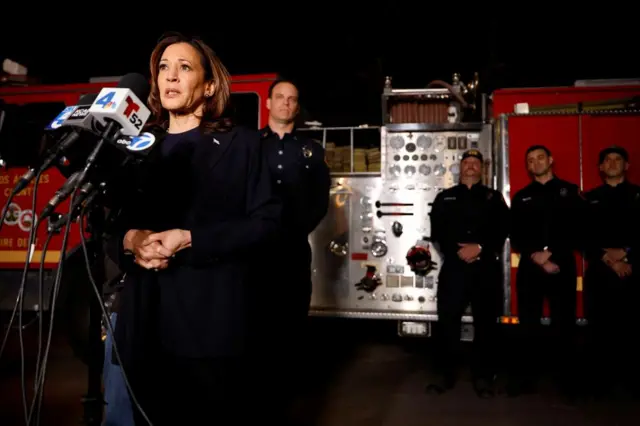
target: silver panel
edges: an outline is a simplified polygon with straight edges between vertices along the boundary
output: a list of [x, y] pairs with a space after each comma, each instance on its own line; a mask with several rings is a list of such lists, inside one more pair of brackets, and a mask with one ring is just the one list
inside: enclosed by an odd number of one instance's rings
[[[381, 128], [382, 150], [382, 171], [380, 176], [334, 176], [329, 213], [310, 237], [313, 253], [313, 290], [311, 304], [311, 314], [367, 318], [410, 319], [435, 320], [436, 310], [437, 276], [442, 262], [439, 253], [431, 246], [431, 256], [437, 267], [425, 276], [416, 276], [410, 269], [406, 259], [408, 249], [417, 244], [429, 246], [430, 223], [429, 219], [430, 205], [439, 191], [457, 184], [460, 156], [466, 149], [476, 148], [484, 154], [486, 166], [485, 183], [492, 185], [492, 134], [490, 125], [484, 125], [479, 132], [465, 129], [440, 131], [390, 131], [385, 127]], [[358, 288], [357, 284], [366, 275], [368, 266], [374, 266], [378, 286], [370, 291]], [[402, 225], [402, 233], [397, 236], [392, 232], [395, 221]], [[405, 205], [375, 205], [379, 202]]]
[[341, 306], [349, 297], [352, 290], [349, 271], [350, 263], [349, 259], [351, 211], [353, 195], [349, 186], [338, 185], [343, 179], [332, 178], [332, 184], [331, 195], [328, 213], [312, 233], [309, 238], [312, 249], [312, 281], [313, 285], [311, 306], [325, 308], [336, 308]]
[[[511, 207], [511, 195], [509, 161], [509, 148], [508, 119], [506, 115], [501, 115], [494, 130], [495, 142], [494, 158], [499, 158], [503, 161], [496, 161], [494, 167], [496, 179], [496, 188], [501, 191], [507, 205]], [[511, 271], [512, 267], [510, 238], [508, 237], [505, 242], [502, 253], [503, 295], [503, 316], [511, 316]]]

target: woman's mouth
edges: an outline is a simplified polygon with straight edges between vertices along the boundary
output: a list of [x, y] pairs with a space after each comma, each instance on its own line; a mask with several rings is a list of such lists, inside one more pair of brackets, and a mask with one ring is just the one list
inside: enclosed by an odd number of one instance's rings
[[172, 98], [177, 96], [180, 95], [180, 91], [176, 89], [167, 89], [165, 92], [165, 96], [168, 98]]

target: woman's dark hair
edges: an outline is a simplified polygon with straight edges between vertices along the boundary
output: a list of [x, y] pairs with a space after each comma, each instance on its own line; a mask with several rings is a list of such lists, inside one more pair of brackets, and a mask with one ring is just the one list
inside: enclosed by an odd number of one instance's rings
[[205, 72], [205, 82], [213, 81], [214, 87], [214, 94], [210, 97], [205, 98], [203, 106], [203, 115], [201, 119], [201, 129], [206, 133], [217, 131], [228, 131], [232, 124], [228, 118], [223, 117], [229, 103], [231, 92], [230, 74], [215, 53], [209, 46], [197, 37], [186, 36], [175, 31], [162, 36], [152, 52], [150, 60], [151, 90], [148, 100], [148, 105], [152, 113], [152, 119], [149, 126], [160, 126], [166, 130], [169, 118], [168, 111], [162, 108], [159, 90], [157, 82], [160, 61], [166, 48], [177, 43], [187, 43], [199, 53], [202, 66]]

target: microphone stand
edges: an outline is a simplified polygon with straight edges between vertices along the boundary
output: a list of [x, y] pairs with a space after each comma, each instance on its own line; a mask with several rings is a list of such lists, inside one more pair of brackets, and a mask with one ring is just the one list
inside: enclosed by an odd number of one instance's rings
[[[105, 230], [105, 211], [100, 202], [93, 202], [88, 206], [86, 231], [91, 235], [87, 242], [90, 246], [93, 264], [91, 270], [94, 282], [98, 287], [98, 295], [94, 294], [89, 297], [89, 315], [87, 355], [87, 392], [82, 399], [84, 411], [83, 424], [90, 426], [98, 426], [102, 424], [103, 411], [105, 403], [102, 391], [102, 378], [104, 359], [104, 345], [102, 341], [102, 326], [103, 286], [106, 281], [105, 260], [106, 256], [102, 242], [102, 237]], [[93, 165], [102, 147], [108, 139], [115, 138], [119, 132], [116, 122], [112, 122], [107, 125], [106, 130], [87, 160], [86, 165], [80, 173], [79, 182], [83, 182], [89, 170]]]
[[105, 213], [100, 202], [92, 204], [88, 207], [86, 231], [91, 235], [87, 243], [92, 262], [91, 269], [94, 281], [99, 287], [98, 291], [100, 298], [98, 299], [93, 291], [89, 291], [89, 313], [87, 357], [87, 391], [82, 400], [84, 412], [82, 424], [90, 426], [98, 426], [102, 425], [103, 411], [105, 403], [102, 391], [102, 379], [104, 359], [104, 345], [102, 339], [102, 323], [103, 285], [106, 281], [105, 258], [106, 254], [102, 243], [102, 237], [105, 225]]

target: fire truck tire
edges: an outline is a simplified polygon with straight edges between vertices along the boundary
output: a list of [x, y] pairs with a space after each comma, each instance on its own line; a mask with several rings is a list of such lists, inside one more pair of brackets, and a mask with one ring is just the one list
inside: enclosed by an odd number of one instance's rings
[[[62, 309], [55, 314], [60, 316], [68, 342], [75, 356], [87, 364], [90, 355], [89, 336], [89, 304], [96, 296], [87, 272], [82, 246], [77, 246], [70, 252], [65, 262], [61, 290], [64, 291]], [[114, 263], [107, 259], [105, 263], [107, 281], [99, 284], [104, 298], [104, 296], [113, 281], [117, 281], [120, 276], [120, 272]], [[92, 246], [88, 243], [88, 250], [91, 255]]]

